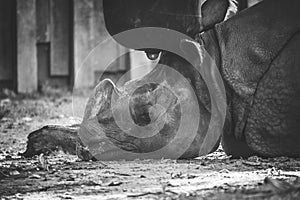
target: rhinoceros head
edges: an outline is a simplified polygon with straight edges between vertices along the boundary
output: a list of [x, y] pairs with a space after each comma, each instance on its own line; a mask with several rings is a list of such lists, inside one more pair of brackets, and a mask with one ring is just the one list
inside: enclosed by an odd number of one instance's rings
[[[205, 78], [212, 80], [217, 79], [214, 70], [208, 69], [206, 77], [201, 76], [200, 71], [192, 64], [204, 58], [199, 53], [200, 44], [192, 41], [197, 33], [201, 32], [224, 20], [237, 11], [235, 4], [231, 1], [225, 0], [209, 0], [204, 2], [196, 0], [183, 0], [175, 3], [171, 0], [154, 0], [150, 1], [132, 0], [125, 1], [121, 0], [104, 0], [104, 11], [106, 26], [109, 32], [117, 42], [127, 47], [154, 53], [161, 52], [160, 60], [154, 70], [141, 79], [129, 82], [120, 88], [116, 87], [112, 81], [106, 79], [98, 84], [87, 105], [80, 131], [80, 135], [83, 142], [88, 145], [91, 152], [96, 158], [109, 160], [118, 159], [151, 158], [193, 158], [199, 156], [199, 152], [208, 153], [219, 146], [219, 129], [217, 124], [209, 126], [213, 113], [221, 112], [221, 110], [212, 111], [212, 104], [209, 89], [206, 84]], [[152, 48], [153, 44], [160, 37], [156, 35], [151, 39], [151, 33], [147, 32], [147, 27], [156, 27], [168, 32], [177, 32], [174, 37], [164, 38], [158, 43], [163, 43], [178, 44], [172, 47], [176, 48], [173, 52], [160, 48]], [[135, 42], [118, 37], [119, 33], [133, 29], [145, 27]], [[207, 139], [206, 132], [215, 128], [218, 136]], [[146, 48], [140, 48], [140, 43], [145, 44]], [[180, 56], [180, 52], [187, 57]]]
[[[175, 3], [171, 0], [151, 0], [147, 1], [131, 0], [126, 1], [120, 0], [104, 0], [103, 2], [104, 14], [106, 27], [111, 36], [119, 35], [118, 34], [135, 28], [152, 27], [156, 27], [165, 28], [177, 31], [192, 37], [196, 34], [212, 27], [212, 26], [229, 18], [233, 15], [240, 9], [236, 0], [180, 0]], [[119, 43], [129, 48], [135, 49], [137, 48], [125, 40], [117, 38], [113, 38]], [[157, 52], [160, 50], [154, 49], [142, 49], [148, 52]], [[145, 40], [149, 39], [148, 36], [140, 39]]]

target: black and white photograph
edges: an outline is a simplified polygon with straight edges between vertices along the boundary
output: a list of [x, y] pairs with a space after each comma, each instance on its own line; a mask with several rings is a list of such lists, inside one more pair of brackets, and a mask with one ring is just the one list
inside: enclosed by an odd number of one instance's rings
[[229, 200], [236, 199], [275, 200], [300, 199], [300, 0], [0, 0], [0, 200], [124, 200], [198, 200], [202, 199]]

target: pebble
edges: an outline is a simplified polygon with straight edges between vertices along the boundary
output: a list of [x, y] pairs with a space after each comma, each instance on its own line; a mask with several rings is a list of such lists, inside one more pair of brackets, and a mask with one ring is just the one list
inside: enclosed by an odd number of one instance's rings
[[29, 117], [25, 117], [21, 119], [26, 122], [30, 122], [34, 120], [33, 119]]

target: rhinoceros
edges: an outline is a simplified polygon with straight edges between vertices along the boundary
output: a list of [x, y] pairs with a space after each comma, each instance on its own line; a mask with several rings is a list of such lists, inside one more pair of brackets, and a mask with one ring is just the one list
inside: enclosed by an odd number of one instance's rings
[[[30, 134], [29, 133], [27, 149], [23, 155], [29, 157], [57, 149], [61, 149], [72, 154], [77, 154], [83, 159], [89, 160], [102, 149], [107, 155], [108, 159], [117, 159], [116, 151], [109, 156], [111, 145], [107, 147], [102, 142], [99, 148], [100, 141], [103, 140], [107, 142], [107, 137], [114, 141], [126, 150], [136, 152], [150, 152], [154, 149], [158, 149], [168, 143], [168, 139], [172, 139], [174, 134], [178, 128], [177, 122], [181, 119], [179, 109], [184, 107], [176, 104], [177, 99], [167, 87], [161, 86], [157, 88], [157, 84], [148, 84], [133, 93], [137, 96], [146, 89], [156, 88], [154, 97], [163, 96], [167, 97], [168, 101], [163, 103], [164, 98], [157, 98], [157, 102], [166, 106], [170, 102], [170, 107], [167, 112], [171, 124], [160, 131], [164, 137], [160, 138], [161, 134], [151, 138], [151, 133], [148, 135], [149, 130], [143, 134], [150, 138], [141, 140], [134, 140], [134, 137], [128, 137], [113, 123], [108, 123], [109, 121], [105, 115], [110, 113], [110, 98], [113, 90], [116, 91], [114, 84], [109, 80], [105, 80], [97, 86], [86, 107], [85, 115], [79, 132], [80, 138], [76, 133], [77, 126], [66, 127], [58, 126], [46, 126]], [[140, 27], [163, 27], [169, 30], [175, 30], [192, 37], [198, 33], [203, 31], [216, 24], [229, 18], [239, 11], [245, 8], [246, 0], [219, 0], [197, 1], [192, 0], [175, 2], [168, 0], [157, 0], [141, 1], [137, 0], [119, 1], [114, 0], [110, 1], [104, 1], [104, 11], [105, 19], [108, 31], [112, 35], [128, 30]], [[136, 114], [132, 115], [134, 123], [142, 127], [151, 122], [151, 120], [147, 114], [143, 112], [143, 102], [141, 101], [137, 107], [133, 101], [131, 105], [138, 109], [133, 110]], [[162, 56], [161, 62], [178, 62], [178, 57], [170, 56]], [[154, 113], [161, 127], [164, 121], [163, 112]], [[160, 52], [156, 49], [145, 49], [150, 58]], [[183, 157], [186, 158], [192, 158], [198, 155], [195, 151], [187, 151]], [[131, 82], [127, 87], [136, 88], [136, 82]], [[155, 72], [162, 73], [160, 68], [157, 66]], [[188, 76], [192, 78], [193, 74], [187, 70]], [[119, 136], [124, 136], [123, 140], [118, 141]], [[195, 141], [193, 146], [198, 148], [197, 141]], [[159, 110], [160, 106], [149, 108]], [[205, 125], [200, 127], [204, 130], [208, 127]], [[91, 127], [94, 130], [84, 130]], [[208, 118], [203, 116], [202, 121]], [[184, 68], [180, 67], [182, 73]], [[101, 112], [102, 121], [100, 115], [97, 114]], [[176, 89], [181, 89], [182, 85]], [[158, 154], [158, 158], [163, 155]], [[136, 146], [135, 142], [140, 143]], [[86, 144], [88, 148], [84, 147]]]
[[[104, 0], [104, 12], [106, 24], [109, 33], [122, 45], [144, 51], [148, 54], [160, 54], [160, 60], [158, 66], [151, 72], [141, 79], [132, 81], [118, 89], [111, 80], [104, 80], [97, 85], [88, 103], [83, 121], [79, 131], [81, 141], [88, 146], [91, 153], [98, 158], [106, 160], [128, 158], [133, 159], [140, 154], [146, 154], [163, 148], [171, 142], [180, 128], [183, 102], [191, 106], [186, 106], [187, 113], [200, 112], [199, 124], [196, 124], [197, 132], [190, 144], [179, 158], [196, 158], [204, 145], [206, 153], [215, 151], [221, 143], [225, 153], [234, 157], [248, 157], [254, 155], [266, 157], [286, 156], [295, 157], [300, 156], [300, 150], [297, 146], [300, 142], [300, 112], [300, 82], [298, 78], [300, 74], [299, 66], [300, 40], [298, 32], [300, 28], [299, 14], [300, 2], [296, 0], [291, 0], [287, 3], [283, 0], [266, 0], [235, 15], [238, 10], [231, 1], [219, 1], [209, 0], [202, 4], [202, 11], [199, 15], [200, 2], [196, 1], [186, 1], [190, 4], [175, 4], [170, 1], [156, 1], [156, 5], [149, 2], [145, 4], [132, 0], [138, 9], [133, 9], [121, 0]], [[207, 52], [214, 62], [224, 85], [220, 85], [216, 81], [216, 88], [224, 89], [226, 106], [224, 122], [216, 121], [217, 125], [222, 122], [221, 136], [209, 141], [205, 140], [211, 119], [213, 118], [212, 109], [214, 103], [210, 97], [210, 91], [205, 78], [188, 60], [172, 52], [160, 49], [148, 48], [138, 48], [127, 41], [115, 36], [122, 32], [148, 26], [164, 28], [180, 32], [188, 37], [180, 41], [179, 50], [197, 62], [203, 62], [203, 55]], [[137, 137], [129, 133], [116, 122], [116, 117], [120, 121], [129, 119], [139, 127], [149, 127], [149, 136]], [[167, 75], [160, 65], [167, 65], [183, 75], [192, 87], [188, 88], [184, 87], [184, 83], [174, 83], [170, 86]], [[166, 150], [172, 159], [172, 153], [181, 150], [173, 146]], [[215, 79], [215, 69], [208, 68], [208, 78]], [[191, 98], [195, 94], [198, 107], [193, 109], [194, 103]], [[154, 80], [158, 77], [167, 81], [157, 84]], [[149, 37], [145, 33], [145, 38], [150, 41]], [[130, 115], [123, 115], [127, 110]], [[155, 127], [148, 126], [155, 122]], [[180, 95], [173, 94], [178, 90]], [[111, 99], [122, 99], [115, 102]], [[189, 136], [189, 128], [185, 133]], [[178, 15], [173, 16], [175, 10]], [[180, 139], [185, 139], [183, 134]], [[206, 141], [209, 145], [202, 144]], [[123, 152], [133, 152], [128, 154]], [[128, 107], [124, 108], [127, 103]]]

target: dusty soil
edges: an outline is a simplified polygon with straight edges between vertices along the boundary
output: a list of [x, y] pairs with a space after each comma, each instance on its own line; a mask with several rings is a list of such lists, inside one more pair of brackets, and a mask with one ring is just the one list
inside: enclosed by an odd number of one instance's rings
[[193, 160], [143, 160], [112, 162], [84, 162], [73, 155], [68, 155], [62, 152], [54, 152], [50, 155], [42, 155], [29, 159], [22, 158], [18, 153], [25, 151], [27, 136], [30, 132], [47, 124], [69, 124], [80, 123], [80, 115], [87, 99], [87, 95], [72, 97], [71, 93], [58, 94], [53, 93], [44, 95], [35, 95], [28, 97], [18, 97], [14, 95], [0, 98], [0, 199], [140, 199], [300, 199], [300, 159], [281, 158], [271, 159], [264, 159], [257, 157], [252, 157], [248, 159], [232, 159], [224, 154], [221, 149], [210, 155]]

